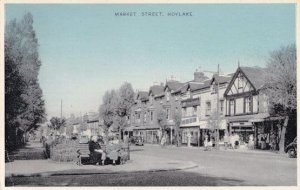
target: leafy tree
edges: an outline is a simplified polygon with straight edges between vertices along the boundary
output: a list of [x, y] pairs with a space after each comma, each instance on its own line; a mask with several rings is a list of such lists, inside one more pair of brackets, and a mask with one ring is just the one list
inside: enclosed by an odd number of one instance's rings
[[123, 83], [125, 84], [122, 84], [117, 93], [117, 100], [115, 110], [116, 115], [115, 120], [116, 126], [118, 127], [119, 135], [120, 140], [121, 138], [121, 133], [127, 126], [126, 118], [130, 115], [132, 106], [133, 106], [134, 102], [134, 91], [131, 84], [127, 82]]
[[[284, 151], [285, 139], [286, 132], [289, 121], [291, 115], [296, 116], [297, 104], [297, 96], [296, 71], [297, 73], [296, 64], [296, 48], [295, 43], [279, 49], [272, 52], [269, 59], [267, 63], [267, 69], [268, 71], [265, 79], [266, 83], [266, 92], [271, 107], [274, 111], [273, 113], [285, 117], [284, 122], [281, 131], [281, 135], [279, 144], [279, 148], [282, 153]], [[280, 107], [280, 109], [277, 108]]]
[[61, 128], [66, 126], [66, 120], [63, 118], [56, 117], [52, 117], [50, 120], [50, 125], [49, 127], [54, 130], [57, 131], [61, 129]]
[[220, 122], [218, 114], [216, 111], [212, 111], [214, 112], [211, 112], [210, 116], [208, 117], [207, 124], [210, 129], [210, 130], [214, 135], [215, 142], [217, 147], [218, 147], [219, 142], [219, 138], [218, 131], [215, 130], [219, 130], [219, 123], [217, 122]]
[[42, 97], [42, 91], [40, 88], [38, 80], [38, 75], [41, 64], [38, 51], [38, 41], [34, 30], [33, 29], [33, 16], [28, 12], [20, 21], [14, 20], [6, 24], [5, 31], [5, 115], [6, 139], [14, 138], [14, 131], [21, 129], [26, 132], [37, 128], [39, 123], [45, 121], [45, 114], [44, 101]]
[[180, 137], [180, 130], [181, 120], [182, 118], [181, 111], [176, 110], [174, 114], [175, 131], [175, 135], [177, 144], [178, 147], [181, 141], [179, 140], [181, 140]]
[[162, 136], [163, 138], [166, 134], [167, 126], [167, 114], [165, 110], [160, 106], [161, 107], [158, 107], [156, 114], [157, 121], [160, 127], [161, 131], [161, 139], [159, 140], [162, 140]]
[[103, 97], [102, 103], [99, 109], [100, 118], [103, 120], [104, 127], [104, 132], [106, 136], [106, 140], [107, 139], [108, 133], [109, 128], [111, 127], [114, 121], [115, 115], [115, 109], [117, 101], [117, 94], [115, 90], [110, 90], [112, 91], [107, 91]]

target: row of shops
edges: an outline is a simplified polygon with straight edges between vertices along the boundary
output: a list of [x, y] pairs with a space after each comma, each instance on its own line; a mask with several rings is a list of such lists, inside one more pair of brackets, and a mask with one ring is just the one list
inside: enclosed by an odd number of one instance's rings
[[[268, 149], [278, 149], [279, 138], [280, 130], [281, 123], [283, 118], [276, 118], [268, 116], [268, 114], [261, 114], [254, 117], [252, 115], [235, 118], [234, 122], [232, 118], [224, 118], [219, 121], [219, 145], [221, 146], [225, 144], [225, 143], [229, 143], [225, 136], [227, 133], [229, 137], [235, 135], [239, 135], [239, 145], [243, 146], [247, 146], [251, 135], [254, 139], [254, 148], [267, 150]], [[202, 121], [197, 119], [193, 122], [180, 126], [180, 138], [181, 144], [188, 146], [195, 146], [200, 147], [204, 146], [205, 136], [207, 136], [209, 141], [212, 141], [212, 144], [215, 144], [215, 134], [216, 130], [209, 128], [206, 121]], [[134, 136], [142, 136], [144, 143], [153, 144], [159, 144], [161, 136], [161, 130], [158, 128], [149, 128], [145, 127], [131, 127], [133, 137]], [[166, 134], [167, 136], [167, 144], [176, 144], [175, 131], [174, 127], [170, 127]]]

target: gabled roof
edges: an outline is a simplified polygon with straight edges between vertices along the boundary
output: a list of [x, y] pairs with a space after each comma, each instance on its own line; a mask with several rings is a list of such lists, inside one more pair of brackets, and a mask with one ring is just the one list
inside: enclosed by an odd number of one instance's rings
[[229, 83], [234, 75], [234, 73], [230, 73], [232, 74], [224, 75], [219, 75], [219, 76], [215, 74], [215, 76], [214, 74], [211, 80], [211, 84], [213, 81], [219, 82], [219, 84]]
[[238, 68], [232, 77], [230, 82], [224, 94], [226, 95], [229, 91], [234, 82], [237, 77], [239, 73], [242, 73], [249, 82], [253, 87], [256, 91], [264, 87], [265, 82], [264, 80], [264, 76], [265, 76], [267, 71], [265, 70], [267, 69], [259, 67], [255, 66], [257, 67], [238, 67]]
[[176, 91], [176, 90], [184, 85], [185, 84], [178, 81], [167, 81], [165, 86], [164, 89], [164, 91], [167, 87], [168, 88], [172, 91]]
[[265, 78], [266, 72], [267, 72], [265, 68], [257, 67], [257, 66], [255, 67], [240, 67], [240, 69], [245, 75], [249, 80], [250, 82], [255, 88], [257, 90], [261, 89], [265, 84]]
[[95, 122], [99, 121], [99, 113], [93, 113], [95, 114], [90, 114], [89, 113], [88, 118], [87, 122]]
[[148, 92], [146, 91], [139, 91], [137, 94], [137, 99], [140, 99], [142, 101], [148, 100]]
[[164, 87], [160, 85], [154, 85], [150, 87], [149, 94], [149, 96], [151, 92], [154, 96], [158, 95], [161, 95], [164, 91]]

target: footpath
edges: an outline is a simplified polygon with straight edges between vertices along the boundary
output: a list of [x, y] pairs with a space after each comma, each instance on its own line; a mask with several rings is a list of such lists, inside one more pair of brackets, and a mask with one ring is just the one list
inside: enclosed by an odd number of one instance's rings
[[[194, 162], [188, 161], [183, 162], [183, 161], [165, 159], [152, 156], [145, 156], [139, 153], [131, 152], [130, 155], [130, 159], [125, 164], [121, 165], [106, 165], [102, 166], [90, 165], [85, 165], [79, 166], [73, 162], [58, 162], [50, 160], [42, 159], [29, 160], [29, 159], [23, 160], [25, 159], [14, 160], [14, 161], [5, 163], [5, 177], [29, 177], [48, 176], [71, 175], [79, 175], [102, 174], [114, 174], [118, 173], [141, 172], [173, 171], [188, 169], [198, 167]], [[35, 145], [35, 150], [40, 150], [41, 147]], [[32, 150], [31, 150], [33, 152], [37, 152]]]

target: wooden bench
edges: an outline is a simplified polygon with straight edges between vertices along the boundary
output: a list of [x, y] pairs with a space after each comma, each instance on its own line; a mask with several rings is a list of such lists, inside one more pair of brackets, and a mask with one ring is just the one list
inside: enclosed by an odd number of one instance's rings
[[82, 158], [87, 158], [89, 159], [90, 157], [89, 144], [78, 144], [76, 148], [77, 150], [78, 156], [78, 160], [77, 164], [80, 165], [82, 165]]
[[[106, 161], [120, 161], [120, 164], [124, 164], [126, 161], [130, 159], [129, 154], [129, 148], [128, 144], [116, 145], [116, 147], [113, 146], [115, 145], [109, 145], [107, 146], [103, 144], [101, 146], [100, 144], [102, 151], [103, 149], [106, 154]], [[86, 158], [89, 159], [90, 157], [89, 144], [79, 144], [77, 145], [78, 161], [78, 165], [82, 165], [82, 158]], [[118, 146], [120, 147], [117, 147]]]

